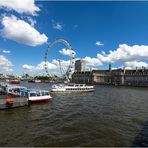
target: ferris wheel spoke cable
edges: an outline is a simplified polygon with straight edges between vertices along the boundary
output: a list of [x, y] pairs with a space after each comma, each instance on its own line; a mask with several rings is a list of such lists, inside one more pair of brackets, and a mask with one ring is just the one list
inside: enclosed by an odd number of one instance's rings
[[45, 51], [45, 55], [44, 59], [45, 61], [45, 66], [44, 64], [45, 68], [46, 74], [51, 77], [52, 77], [52, 74], [49, 72], [48, 67], [48, 63], [49, 65], [48, 60], [48, 53], [52, 48], [54, 44], [55, 46], [55, 44], [60, 42], [67, 46], [70, 51], [71, 49], [70, 60], [69, 64], [66, 71], [64, 66], [63, 68], [61, 62], [62, 61], [58, 61], [59, 63], [60, 69], [62, 76], [62, 77], [67, 79], [67, 81], [69, 81], [69, 77], [71, 73], [72, 69], [74, 65], [74, 58], [75, 60], [74, 55], [74, 50], [72, 48], [71, 44], [66, 40], [62, 38], [56, 38], [56, 39], [52, 41], [54, 42], [49, 43], [47, 50]]

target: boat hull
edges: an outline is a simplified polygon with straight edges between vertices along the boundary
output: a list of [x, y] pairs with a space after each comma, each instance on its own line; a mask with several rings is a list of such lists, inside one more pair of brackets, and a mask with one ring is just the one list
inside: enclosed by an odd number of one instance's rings
[[52, 99], [52, 97], [50, 96], [46, 97], [29, 97], [28, 101], [33, 102], [37, 102], [48, 101]]
[[49, 99], [44, 99], [32, 100], [28, 100], [33, 103], [39, 102], [50, 101], [52, 99], [47, 98]]
[[79, 92], [77, 93], [84, 92], [94, 92], [94, 90], [86, 90], [80, 91], [76, 90], [70, 91], [64, 90], [66, 91], [56, 90], [51, 90], [51, 93], [66, 93]]
[[20, 84], [20, 81], [18, 80], [12, 80], [8, 82], [11, 84]]

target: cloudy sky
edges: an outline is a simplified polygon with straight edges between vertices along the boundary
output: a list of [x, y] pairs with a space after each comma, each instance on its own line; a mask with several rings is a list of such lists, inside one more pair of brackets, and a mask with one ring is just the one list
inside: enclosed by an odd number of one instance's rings
[[[38, 74], [45, 73], [44, 66], [44, 62], [45, 52], [48, 47], [48, 44], [52, 42], [55, 38], [64, 38], [70, 42], [75, 52], [75, 59], [85, 59], [87, 63], [87, 70], [92, 69], [108, 69], [109, 62], [111, 62], [114, 68], [127, 67], [125, 68], [148, 67], [148, 2], [134, 2], [124, 1], [120, 2], [102, 1], [87, 2], [73, 1], [74, 2], [66, 1], [57, 2], [26, 0], [22, 1], [18, 0], [2, 0], [0, 3], [0, 73], [7, 73], [22, 74], [26, 73], [33, 74]], [[69, 65], [69, 50], [63, 43], [56, 43], [48, 53], [48, 65], [49, 71], [58, 73], [59, 68], [59, 64], [57, 63], [57, 59], [61, 59], [64, 65]]]

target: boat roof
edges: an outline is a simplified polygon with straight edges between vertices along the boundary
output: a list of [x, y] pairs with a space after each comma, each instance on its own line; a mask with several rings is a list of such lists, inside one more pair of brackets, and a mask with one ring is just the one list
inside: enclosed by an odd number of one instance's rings
[[27, 87], [23, 86], [13, 85], [9, 85], [6, 87], [11, 88], [21, 88], [19, 89], [23, 88], [27, 89]]
[[87, 85], [85, 83], [79, 84], [81, 83], [77, 84], [79, 83], [59, 83], [57, 84], [53, 84], [56, 85]]
[[31, 93], [32, 92], [50, 92], [47, 90], [35, 89], [27, 89], [27, 92]]

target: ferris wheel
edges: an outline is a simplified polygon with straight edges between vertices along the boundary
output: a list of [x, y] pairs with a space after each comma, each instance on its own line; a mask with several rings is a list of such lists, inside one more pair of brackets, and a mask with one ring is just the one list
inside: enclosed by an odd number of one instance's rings
[[49, 44], [47, 50], [45, 52], [45, 68], [46, 74], [50, 77], [52, 77], [52, 74], [48, 67], [48, 53], [52, 48], [55, 44], [59, 43], [63, 43], [67, 48], [70, 52], [69, 56], [69, 60], [68, 60], [69, 62], [66, 68], [62, 65], [62, 60], [60, 59], [56, 59], [59, 66], [60, 72], [61, 70], [62, 78], [62, 79], [66, 79], [69, 83], [71, 75], [74, 67], [74, 63], [75, 59], [74, 57], [75, 53], [73, 49], [72, 48], [71, 44], [69, 43], [70, 42], [62, 38], [57, 38], [50, 43]]

